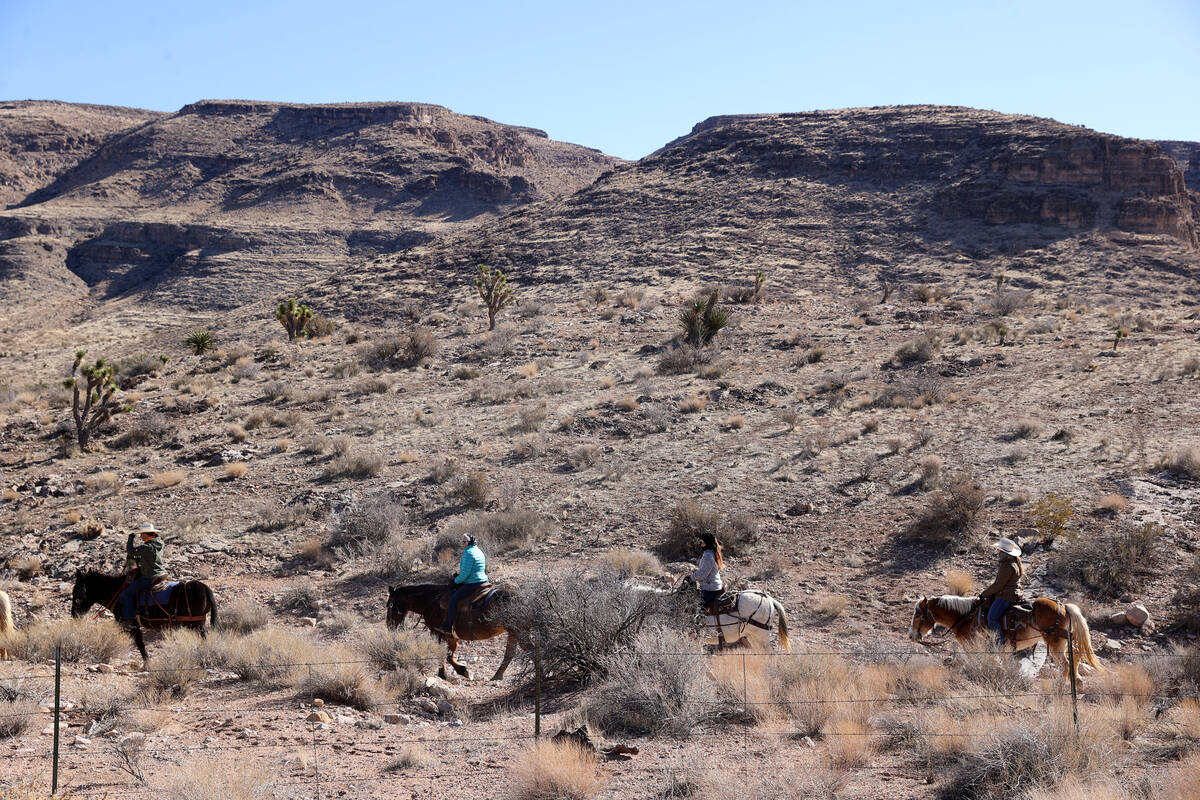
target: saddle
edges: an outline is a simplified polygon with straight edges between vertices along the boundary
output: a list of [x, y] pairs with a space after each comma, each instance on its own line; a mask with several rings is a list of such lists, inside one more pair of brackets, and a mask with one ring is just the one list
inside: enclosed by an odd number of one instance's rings
[[141, 609], [159, 609], [166, 613], [165, 605], [170, 602], [171, 597], [176, 587], [180, 585], [180, 581], [168, 581], [164, 575], [162, 578], [154, 581], [150, 590], [139, 592], [136, 605]]
[[721, 595], [710, 603], [704, 605], [704, 612], [709, 615], [716, 616], [725, 614], [729, 614], [736, 609], [737, 593], [732, 591], [726, 591]]
[[[1008, 640], [1014, 640], [1017, 632], [1028, 627], [1030, 618], [1033, 612], [1032, 605], [1029, 601], [1023, 600], [1013, 604], [1006, 610], [1001, 619], [1001, 626]], [[988, 598], [979, 604], [979, 620], [981, 628], [987, 628], [987, 616], [994, 598]]]
[[[460, 601], [459, 606], [460, 609], [472, 608], [482, 610], [488, 607], [499, 587], [489, 582], [485, 582], [477, 588], [475, 592]], [[448, 602], [449, 593], [445, 596]]]

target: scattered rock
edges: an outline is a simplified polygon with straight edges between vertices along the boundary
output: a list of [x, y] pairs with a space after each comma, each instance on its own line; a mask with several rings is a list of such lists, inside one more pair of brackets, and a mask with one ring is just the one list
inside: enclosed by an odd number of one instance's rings
[[409, 715], [401, 713], [389, 713], [383, 715], [383, 722], [387, 724], [398, 725], [406, 725], [411, 724], [412, 719]]
[[384, 723], [383, 719], [376, 717], [370, 717], [361, 719], [356, 722], [356, 727], [369, 730], [378, 730], [382, 729]]
[[435, 677], [427, 677], [424, 682], [424, 687], [427, 693], [433, 696], [452, 700], [456, 694], [456, 690], [443, 680]]
[[325, 701], [321, 698], [315, 698], [312, 703], [313, 707], [319, 708], [324, 706]]
[[1108, 619], [1109, 624], [1118, 627], [1126, 625], [1128, 622], [1125, 612], [1117, 612], [1110, 615]]
[[326, 724], [330, 723], [334, 720], [329, 713], [323, 710], [315, 710], [308, 715], [306, 721]]
[[76, 735], [72, 743], [72, 745], [81, 749], [85, 749], [91, 744], [91, 740], [81, 735]]
[[454, 713], [454, 706], [447, 700], [443, 699], [439, 699], [436, 704], [437, 712], [441, 715], [449, 715]]
[[437, 715], [439, 712], [437, 704], [431, 699], [427, 697], [422, 697], [417, 699], [416, 704], [419, 710], [431, 715]]
[[1124, 615], [1129, 624], [1138, 627], [1143, 626], [1149, 619], [1149, 614], [1143, 603], [1135, 603], [1125, 610]]
[[313, 627], [313, 628], [317, 627], [318, 621], [315, 617], [300, 617], [298, 621], [302, 626]]

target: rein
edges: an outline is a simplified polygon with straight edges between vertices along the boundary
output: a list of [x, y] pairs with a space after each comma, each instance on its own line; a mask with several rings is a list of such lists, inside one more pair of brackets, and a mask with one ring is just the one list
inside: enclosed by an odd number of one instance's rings
[[[917, 642], [927, 647], [935, 647], [940, 646], [950, 639], [950, 637], [954, 635], [955, 629], [965, 621], [971, 618], [979, 610], [980, 604], [977, 600], [970, 610], [961, 614], [953, 624], [947, 627], [946, 632], [938, 638], [931, 641], [923, 638]], [[923, 618], [935, 627], [939, 624], [928, 608], [928, 601], [922, 612]]]
[[125, 580], [117, 590], [107, 604], [105, 604], [101, 610], [94, 615], [93, 620], [99, 620], [105, 611], [116, 614], [112, 610], [113, 605], [121, 593], [128, 585], [128, 580]]

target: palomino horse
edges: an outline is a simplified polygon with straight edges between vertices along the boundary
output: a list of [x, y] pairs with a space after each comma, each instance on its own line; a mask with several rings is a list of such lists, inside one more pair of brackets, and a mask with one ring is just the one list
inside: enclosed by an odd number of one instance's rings
[[10, 654], [6, 647], [6, 641], [8, 637], [15, 633], [15, 627], [12, 615], [10, 597], [4, 592], [0, 590], [0, 660], [9, 660]]
[[[1012, 632], [1014, 652], [1034, 647], [1039, 639], [1045, 641], [1049, 653], [1064, 669], [1064, 676], [1069, 677], [1072, 671], [1076, 680], [1080, 679], [1079, 666], [1080, 657], [1096, 670], [1104, 670], [1094, 652], [1086, 619], [1077, 605], [1040, 597], [1032, 602], [1032, 613], [1025, 615], [1019, 626]], [[980, 601], [976, 598], [947, 595], [921, 598], [916, 604], [909, 634], [911, 639], [918, 642], [937, 626], [945, 627], [963, 646], [976, 636], [990, 635]], [[1068, 630], [1073, 641], [1074, 663], [1068, 665], [1067, 650]]]
[[[142, 632], [143, 627], [154, 630], [177, 627], [196, 629], [203, 638], [205, 634], [205, 616], [210, 617], [211, 626], [217, 625], [217, 609], [213, 592], [204, 583], [197, 581], [183, 581], [176, 586], [166, 604], [140, 608], [138, 617], [133, 620], [118, 620], [118, 624], [132, 637], [144, 661], [148, 659]], [[126, 579], [124, 575], [108, 575], [93, 571], [77, 572], [72, 594], [71, 613], [73, 617], [81, 617], [94, 605], [102, 605], [111, 611], [119, 593], [125, 585]]]
[[[500, 587], [494, 590], [485, 608], [479, 610], [472, 605], [461, 607], [456, 617], [451, 635], [445, 636], [434, 630], [432, 626], [440, 623], [446, 614], [450, 596], [456, 586], [440, 584], [420, 584], [389, 587], [389, 594], [386, 619], [388, 627], [394, 629], [402, 626], [407, 613], [411, 612], [423, 619], [430, 632], [447, 643], [447, 661], [460, 676], [471, 677], [468, 668], [455, 660], [455, 653], [460, 641], [477, 641], [493, 638], [503, 633], [508, 635], [503, 659], [493, 677], [493, 681], [502, 680], [515, 651], [517, 640], [513, 632], [497, 622], [497, 611], [513, 596], [509, 590]], [[439, 675], [445, 676], [444, 665], [439, 670]]]

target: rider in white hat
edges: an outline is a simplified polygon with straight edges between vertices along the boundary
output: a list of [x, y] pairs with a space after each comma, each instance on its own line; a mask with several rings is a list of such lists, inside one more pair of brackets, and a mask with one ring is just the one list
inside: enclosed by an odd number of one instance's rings
[[1024, 572], [1021, 560], [1022, 550], [1016, 543], [1007, 538], [1003, 538], [994, 545], [999, 554], [998, 572], [995, 581], [980, 594], [980, 599], [993, 598], [988, 614], [988, 625], [996, 634], [999, 644], [1004, 645], [1004, 634], [1002, 624], [1003, 615], [1012, 605], [1022, 601], [1019, 589], [1019, 582]]
[[[155, 579], [166, 574], [163, 558], [163, 542], [159, 536], [160, 532], [152, 523], [139, 525], [138, 531], [129, 534], [127, 545], [127, 570], [130, 574], [125, 587], [120, 593], [117, 605], [124, 620], [133, 619], [136, 613], [137, 594], [150, 588]], [[135, 546], [134, 539], [140, 535], [142, 544]]]

